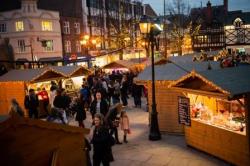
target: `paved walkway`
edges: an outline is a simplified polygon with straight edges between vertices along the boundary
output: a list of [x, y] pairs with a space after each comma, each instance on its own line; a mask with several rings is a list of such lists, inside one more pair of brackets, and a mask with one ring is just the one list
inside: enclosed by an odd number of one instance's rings
[[[133, 108], [130, 100], [128, 108], [126, 108], [130, 121], [131, 133], [128, 137], [129, 144], [117, 145], [113, 146], [113, 152], [115, 161], [111, 163], [111, 166], [174, 166], [225, 166], [229, 164], [214, 157], [194, 149], [186, 146], [184, 136], [180, 136], [170, 135], [166, 134], [162, 135], [162, 139], [158, 141], [148, 141], [148, 133], [149, 129], [148, 122], [148, 113], [144, 111], [145, 108], [141, 109]], [[123, 137], [122, 133], [119, 129], [120, 141]], [[88, 127], [90, 118], [85, 122]]]

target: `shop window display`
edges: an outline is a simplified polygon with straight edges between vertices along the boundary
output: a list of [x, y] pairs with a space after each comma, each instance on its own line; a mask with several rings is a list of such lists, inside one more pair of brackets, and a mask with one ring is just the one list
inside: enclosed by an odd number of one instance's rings
[[[208, 100], [198, 100], [195, 102], [191, 103], [191, 117], [193, 120], [197, 120], [204, 123], [218, 127], [232, 131], [243, 134], [244, 136], [246, 133], [246, 129], [245, 114], [244, 101], [242, 100], [236, 100], [230, 101], [218, 99], [209, 99], [214, 101], [210, 102], [211, 103], [205, 102], [203, 102]], [[213, 107], [210, 106], [213, 105]]]

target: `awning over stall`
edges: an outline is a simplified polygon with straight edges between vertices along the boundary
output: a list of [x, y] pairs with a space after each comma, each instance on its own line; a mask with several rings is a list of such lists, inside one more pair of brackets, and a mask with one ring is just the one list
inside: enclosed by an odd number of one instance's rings
[[145, 65], [143, 64], [137, 63], [127, 60], [117, 60], [119, 61], [115, 61], [108, 64], [102, 67], [102, 69], [115, 69], [124, 68], [130, 70], [136, 69], [141, 70], [143, 69]]
[[33, 83], [38, 82], [47, 81], [53, 79], [58, 79], [66, 77], [65, 75], [61, 73], [50, 68], [42, 68], [40, 69], [32, 69], [16, 70], [12, 70], [0, 77], [0, 82], [9, 82], [20, 81]]
[[67, 77], [73, 77], [82, 76], [90, 74], [90, 71], [87, 69], [81, 66], [50, 66], [49, 68], [53, 69], [53, 70], [58, 72], [61, 73]]
[[215, 94], [220, 94], [225, 96], [229, 99], [234, 99], [242, 95], [250, 92], [250, 79], [249, 75], [250, 71], [250, 65], [246, 66], [242, 66], [236, 67], [226, 68], [215, 70], [210, 70], [198, 72], [199, 71], [193, 71], [183, 76], [179, 79], [171, 84], [170, 83], [170, 87], [184, 91], [186, 91], [185, 90], [194, 92], [197, 91], [197, 93], [201, 93], [202, 91], [207, 93], [207, 92]]

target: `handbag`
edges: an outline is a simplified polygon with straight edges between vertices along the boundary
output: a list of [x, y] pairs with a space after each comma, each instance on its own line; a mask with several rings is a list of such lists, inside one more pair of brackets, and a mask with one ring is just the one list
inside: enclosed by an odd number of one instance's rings
[[117, 120], [112, 121], [112, 126], [115, 127], [119, 127], [119, 120], [115, 119]]
[[114, 137], [110, 134], [109, 135], [109, 145], [111, 146], [115, 145], [116, 142]]

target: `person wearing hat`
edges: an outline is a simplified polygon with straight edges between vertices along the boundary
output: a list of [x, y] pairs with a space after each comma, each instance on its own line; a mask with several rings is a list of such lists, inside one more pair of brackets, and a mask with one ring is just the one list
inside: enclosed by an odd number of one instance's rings
[[29, 94], [25, 96], [24, 105], [25, 105], [25, 109], [27, 109], [29, 114], [29, 118], [33, 118], [33, 115], [35, 119], [38, 119], [38, 110], [39, 102], [38, 97], [35, 93], [35, 90], [34, 89], [30, 89], [29, 92]]

